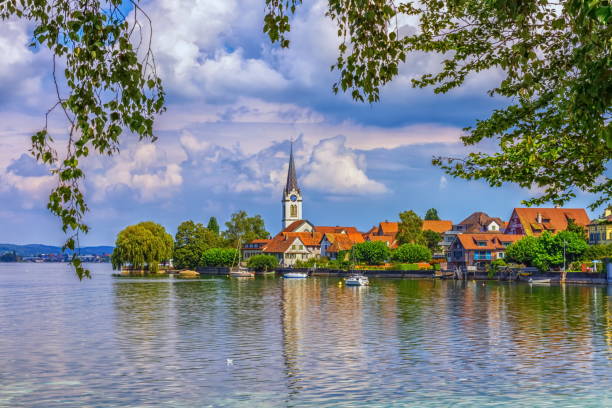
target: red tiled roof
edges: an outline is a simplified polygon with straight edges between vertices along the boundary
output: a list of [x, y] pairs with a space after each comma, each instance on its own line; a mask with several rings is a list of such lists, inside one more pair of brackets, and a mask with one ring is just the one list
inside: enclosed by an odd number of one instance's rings
[[438, 233], [443, 233], [452, 229], [452, 221], [446, 220], [423, 220], [422, 231], [429, 230], [434, 231]]
[[[463, 248], [467, 250], [499, 250], [506, 249], [502, 242], [511, 243], [519, 240], [524, 237], [521, 235], [515, 235], [496, 233], [468, 233], [464, 234], [457, 234], [456, 236]], [[486, 242], [484, 246], [477, 245], [477, 242], [482, 242], [482, 241]]]
[[[588, 225], [590, 221], [585, 209], [579, 208], [568, 209], [566, 208], [515, 208], [514, 211], [519, 219], [525, 231], [526, 235], [538, 235], [545, 230], [549, 230], [553, 233], [566, 230], [568, 225], [568, 219], [573, 219], [576, 224], [584, 227]], [[541, 223], [538, 223], [538, 215], [541, 215]]]

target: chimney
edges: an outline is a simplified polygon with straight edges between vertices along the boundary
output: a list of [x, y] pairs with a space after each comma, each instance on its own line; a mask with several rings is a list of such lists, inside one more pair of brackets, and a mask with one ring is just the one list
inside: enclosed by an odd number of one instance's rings
[[541, 224], [542, 222], [542, 215], [539, 211], [537, 214], [537, 216], [536, 220], [538, 224]]

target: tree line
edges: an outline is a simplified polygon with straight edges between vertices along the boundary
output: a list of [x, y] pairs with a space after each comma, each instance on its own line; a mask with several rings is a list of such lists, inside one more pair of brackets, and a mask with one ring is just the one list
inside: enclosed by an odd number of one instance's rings
[[119, 269], [128, 265], [134, 269], [156, 272], [160, 264], [167, 264], [172, 258], [173, 266], [179, 269], [195, 269], [199, 267], [216, 267], [235, 265], [239, 258], [238, 247], [240, 243], [250, 242], [255, 239], [265, 239], [271, 236], [265, 228], [264, 220], [260, 215], [250, 216], [242, 210], [231, 215], [230, 220], [225, 223], [225, 230], [221, 231], [216, 217], [210, 217], [206, 226], [191, 220], [182, 222], [178, 227], [174, 238], [159, 224], [149, 221], [126, 227], [118, 234], [111, 260], [114, 269]]

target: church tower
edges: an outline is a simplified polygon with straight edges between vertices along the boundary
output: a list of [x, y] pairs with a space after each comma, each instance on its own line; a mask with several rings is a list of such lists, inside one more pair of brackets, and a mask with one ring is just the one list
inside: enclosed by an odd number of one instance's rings
[[284, 229], [293, 222], [302, 219], [302, 196], [298, 186], [293, 154], [293, 141], [291, 147], [287, 180], [282, 199], [283, 213], [282, 225]]

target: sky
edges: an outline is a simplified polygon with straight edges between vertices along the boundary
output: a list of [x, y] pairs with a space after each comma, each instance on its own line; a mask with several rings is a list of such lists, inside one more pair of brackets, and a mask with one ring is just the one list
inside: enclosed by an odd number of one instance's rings
[[[236, 210], [263, 215], [268, 231], [274, 234], [281, 228], [281, 194], [287, 171], [290, 142], [293, 138], [298, 178], [302, 192], [304, 217], [317, 225], [346, 225], [366, 230], [380, 221], [397, 219], [400, 211], [412, 209], [422, 216], [429, 207], [437, 208], [441, 217], [457, 223], [476, 210], [507, 220], [513, 209], [539, 192], [509, 184], [494, 189], [483, 182], [454, 179], [430, 164], [433, 155], [461, 156], [472, 150], [493, 151], [492, 142], [467, 149], [458, 141], [463, 129], [509, 102], [486, 94], [503, 76], [493, 69], [470, 76], [462, 87], [440, 96], [431, 89], [412, 89], [410, 80], [423, 73], [436, 72], [442, 59], [440, 55], [410, 54], [398, 77], [382, 90], [380, 102], [373, 104], [354, 103], [348, 95], [331, 92], [338, 73], [329, 71], [337, 56], [338, 41], [333, 23], [324, 16], [325, 1], [313, 1], [301, 7], [293, 22], [289, 50], [273, 46], [262, 32], [264, 0], [151, 0], [140, 3], [150, 16], [154, 29], [152, 47], [167, 94], [167, 111], [156, 121], [155, 132], [159, 139], [155, 144], [139, 142], [135, 137], [125, 133], [120, 154], [114, 157], [90, 157], [82, 163], [87, 174], [84, 187], [90, 210], [85, 218], [92, 231], [81, 239], [81, 245], [112, 245], [118, 232], [127, 225], [149, 220], [161, 223], [173, 235], [181, 222], [189, 219], [206, 224], [211, 215], [223, 225]], [[51, 175], [29, 155], [29, 137], [43, 126], [44, 114], [54, 102], [51, 74], [51, 56], [45, 49], [29, 49], [32, 25], [11, 19], [0, 23], [0, 128], [0, 242], [61, 244], [64, 238], [59, 221], [46, 210], [47, 197], [55, 182]], [[585, 207], [594, 200], [590, 195], [580, 193], [566, 207]], [[51, 128], [60, 141], [65, 126], [59, 118], [51, 118]]]

